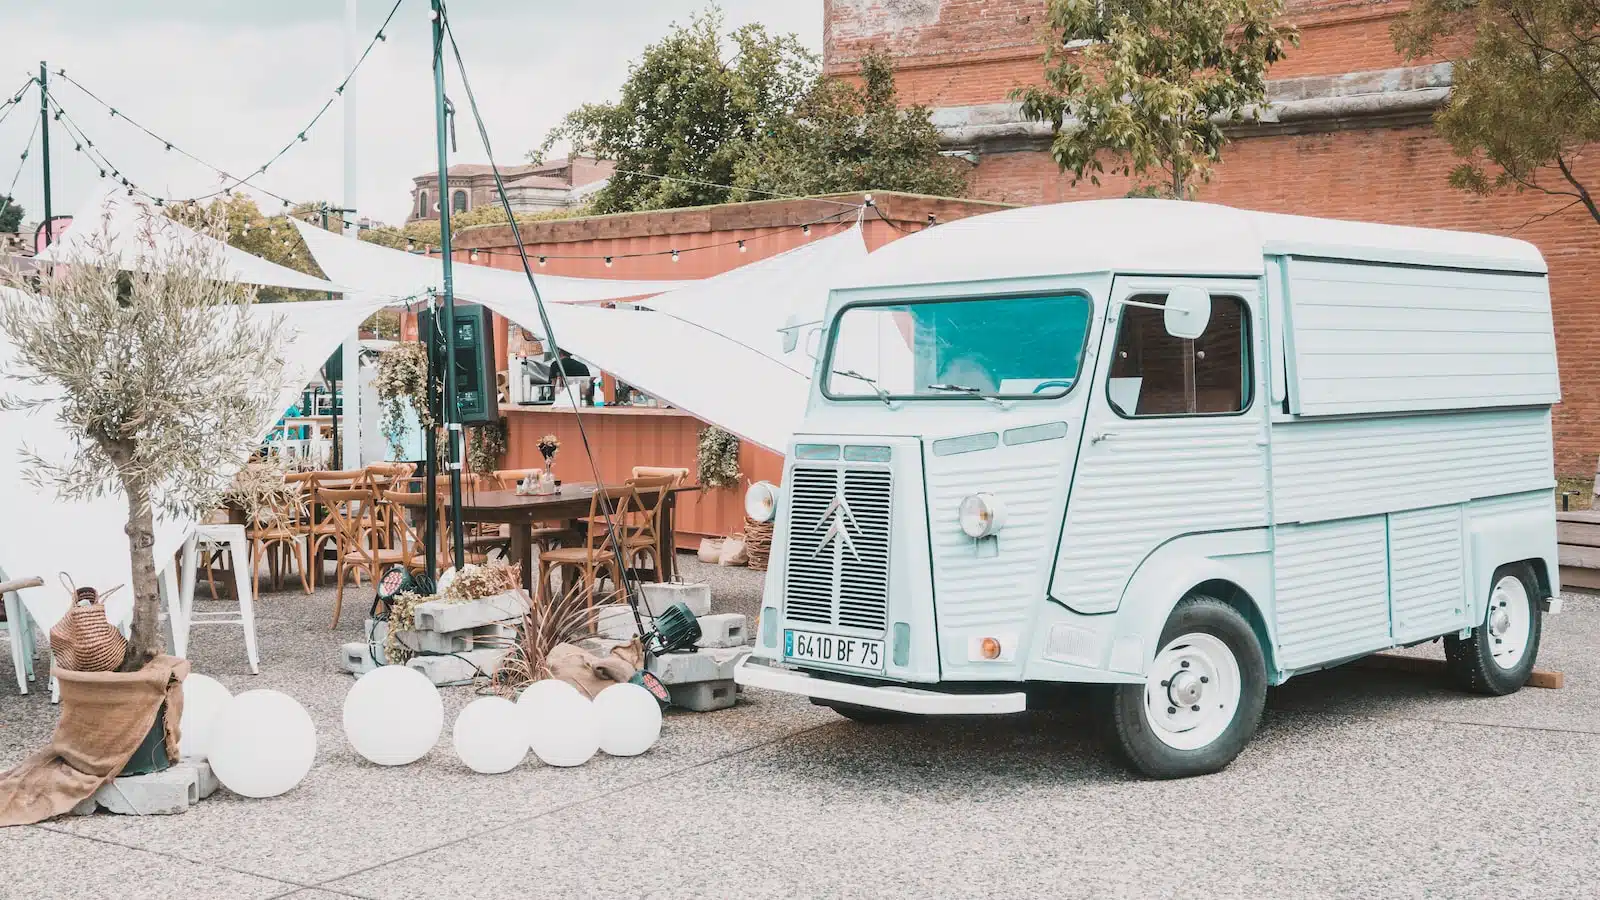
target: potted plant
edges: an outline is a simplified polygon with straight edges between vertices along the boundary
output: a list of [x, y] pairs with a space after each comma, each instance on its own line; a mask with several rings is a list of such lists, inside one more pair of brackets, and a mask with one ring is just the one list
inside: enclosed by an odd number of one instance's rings
[[[162, 653], [155, 537], [157, 516], [194, 517], [215, 509], [222, 492], [278, 412], [276, 397], [283, 370], [278, 319], [252, 311], [255, 289], [235, 282], [219, 243], [189, 240], [160, 210], [141, 204], [134, 234], [110, 235], [111, 209], [100, 222], [80, 221], [62, 263], [34, 279], [0, 272], [0, 330], [15, 348], [7, 372], [18, 389], [0, 399], [7, 409], [36, 409], [70, 436], [73, 451], [63, 458], [29, 457], [29, 477], [65, 500], [121, 495], [125, 502], [133, 610], [131, 628], [118, 672], [134, 679]], [[197, 210], [194, 223], [202, 234], [224, 238], [221, 219]], [[63, 690], [63, 721], [70, 717], [68, 692]]]

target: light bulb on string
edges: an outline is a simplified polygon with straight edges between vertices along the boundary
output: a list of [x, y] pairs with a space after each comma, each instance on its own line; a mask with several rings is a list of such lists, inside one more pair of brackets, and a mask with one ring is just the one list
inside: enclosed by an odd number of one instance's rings
[[738, 249], [740, 253], [744, 253], [748, 251], [744, 240], [738, 240]]
[[547, 258], [544, 256], [540, 256], [538, 259], [538, 265], [542, 267], [546, 267]]
[[604, 258], [604, 264], [607, 268], [611, 268], [613, 265], [613, 258], [609, 256]]
[[678, 249], [673, 249], [671, 252], [671, 262], [678, 263], [680, 255]]
[[478, 262], [479, 256], [479, 250], [473, 249], [469, 255], [469, 261], [473, 263]]
[[406, 244], [406, 252], [415, 252], [415, 246], [414, 241], [408, 240]]
[[808, 224], [802, 226], [802, 235], [809, 236], [811, 232], [811, 226]]

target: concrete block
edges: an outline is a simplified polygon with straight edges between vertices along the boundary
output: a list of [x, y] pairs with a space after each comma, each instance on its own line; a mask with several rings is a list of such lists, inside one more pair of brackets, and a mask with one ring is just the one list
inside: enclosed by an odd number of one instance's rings
[[174, 768], [188, 768], [194, 771], [196, 779], [198, 799], [203, 800], [215, 793], [220, 787], [220, 783], [207, 760], [185, 759], [175, 765]]
[[[598, 625], [597, 633], [607, 638], [624, 641], [637, 637], [639, 633], [632, 608], [626, 604], [609, 604], [596, 608]], [[644, 614], [642, 608], [640, 612], [646, 630], [654, 628], [654, 619]]]
[[454, 632], [502, 622], [519, 620], [529, 612], [530, 605], [527, 593], [518, 590], [462, 603], [452, 603], [436, 600], [419, 604], [414, 607], [414, 621], [417, 630], [439, 632]]
[[749, 648], [708, 648], [687, 652], [669, 653], [652, 659], [647, 668], [670, 688], [675, 685], [705, 682], [732, 681], [734, 668], [749, 652]]
[[419, 631], [399, 631], [397, 638], [401, 645], [416, 651], [435, 653], [462, 653], [487, 646], [493, 646], [496, 642], [513, 640], [517, 631], [511, 624], [497, 623], [453, 632]]
[[94, 814], [99, 807], [94, 796], [90, 796], [72, 808], [66, 815], [77, 817], [86, 816]]
[[718, 680], [668, 686], [668, 691], [672, 705], [699, 712], [712, 711], [731, 707], [735, 705], [737, 697], [737, 686], [733, 680]]
[[419, 656], [410, 660], [406, 665], [423, 673], [437, 686], [446, 686], [470, 683], [480, 670], [485, 674], [492, 674], [508, 651], [502, 648], [473, 650], [458, 655], [444, 656]]
[[681, 602], [686, 604], [694, 616], [702, 616], [710, 613], [711, 601], [709, 585], [704, 583], [689, 584], [681, 583], [645, 583], [641, 585], [643, 597], [643, 606], [641, 613], [654, 617], [660, 615], [673, 604]]
[[164, 771], [138, 776], [119, 777], [101, 788], [93, 797], [98, 805], [109, 812], [121, 815], [168, 815], [186, 812], [188, 807], [199, 800], [198, 772], [192, 767], [175, 766]]
[[[349, 642], [340, 646], [339, 659], [341, 667], [349, 673], [359, 676], [378, 668], [378, 664], [372, 660], [369, 649], [369, 645], [365, 642]], [[381, 656], [384, 652], [383, 644], [378, 644], [377, 651]]]
[[702, 637], [697, 643], [698, 648], [731, 648], [742, 647], [749, 643], [750, 633], [746, 616], [739, 614], [719, 614], [698, 616], [698, 623], [702, 632]]

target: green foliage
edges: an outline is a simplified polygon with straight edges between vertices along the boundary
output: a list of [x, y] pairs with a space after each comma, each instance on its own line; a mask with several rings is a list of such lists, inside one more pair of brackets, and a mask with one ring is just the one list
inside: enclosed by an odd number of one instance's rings
[[1161, 171], [1164, 195], [1186, 200], [1198, 182], [1207, 181], [1226, 141], [1224, 124], [1241, 121], [1246, 109], [1265, 101], [1267, 69], [1298, 41], [1297, 29], [1273, 21], [1283, 10], [1283, 0], [1050, 0], [1047, 17], [1051, 38], [1045, 57], [1045, 86], [1014, 90], [1029, 120], [1050, 122], [1055, 131], [1051, 152], [1061, 169], [1097, 185], [1109, 157], [1112, 172], [1134, 178]]
[[1600, 5], [1590, 0], [1414, 0], [1407, 16], [1396, 23], [1392, 31], [1397, 48], [1409, 58], [1431, 57], [1440, 52], [1454, 57], [1452, 93], [1434, 119], [1438, 131], [1465, 160], [1450, 173], [1451, 185], [1481, 195], [1503, 190], [1533, 190], [1569, 200], [1557, 213], [1580, 203], [1600, 223], [1600, 209], [1574, 164], [1587, 145], [1600, 140]]
[[8, 195], [0, 195], [0, 233], [16, 233], [19, 229], [25, 212], [24, 208]]
[[501, 468], [501, 462], [508, 449], [508, 424], [503, 417], [495, 422], [466, 427], [464, 436], [467, 444], [466, 461], [470, 472], [482, 474], [489, 474]]
[[[736, 168], [735, 184], [742, 188], [786, 195], [809, 195], [877, 189], [943, 196], [962, 196], [966, 191], [966, 174], [960, 163], [939, 155], [939, 135], [926, 106], [898, 107], [893, 65], [888, 55], [876, 51], [862, 59], [860, 85], [840, 79], [822, 79], [804, 96], [795, 115], [757, 143]], [[730, 199], [762, 199], [762, 194], [739, 190]]]
[[[441, 245], [439, 224], [437, 218], [409, 222], [402, 228], [384, 225], [362, 230], [359, 239], [395, 249], [406, 249], [409, 243], [414, 249], [435, 248]], [[497, 203], [482, 206], [451, 217], [453, 234], [458, 236], [467, 228], [505, 224], [507, 220], [503, 206]], [[516, 218], [519, 225], [588, 215], [591, 211], [588, 205], [529, 213], [518, 213]]]
[[423, 428], [436, 427], [428, 397], [427, 369], [428, 365], [426, 347], [419, 341], [402, 343], [380, 356], [374, 383], [382, 410], [381, 428], [388, 439], [394, 456], [399, 459], [405, 452], [404, 438], [406, 421], [405, 411], [408, 406], [416, 413]]
[[[166, 207], [169, 216], [192, 227], [207, 221], [219, 220], [224, 223], [226, 242], [234, 247], [282, 266], [319, 278], [325, 277], [287, 215], [264, 215], [252, 198], [242, 195], [219, 197], [207, 204], [185, 203]], [[323, 293], [273, 287], [261, 287], [258, 292], [259, 302], [279, 302], [326, 299]], [[291, 211], [298, 217], [308, 221], [314, 221], [309, 210], [319, 205], [304, 204]]]
[[713, 6], [650, 47], [633, 67], [616, 103], [587, 104], [570, 113], [532, 156], [538, 159], [560, 140], [569, 141], [573, 151], [615, 161], [619, 169], [592, 202], [597, 214], [725, 203], [738, 165], [755, 143], [785, 127], [816, 78], [817, 60], [794, 36], [771, 36], [761, 25], [746, 25], [722, 39], [722, 12]]
[[697, 473], [700, 484], [709, 489], [731, 487], [738, 484], [742, 476], [739, 466], [740, 439], [714, 424], [699, 432], [697, 454]]

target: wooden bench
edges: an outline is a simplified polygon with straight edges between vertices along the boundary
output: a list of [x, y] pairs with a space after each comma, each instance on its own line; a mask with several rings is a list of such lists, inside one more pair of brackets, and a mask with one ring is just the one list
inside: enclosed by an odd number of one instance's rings
[[1558, 553], [1562, 589], [1572, 589], [1600, 593], [1600, 511], [1594, 510], [1557, 512]]

